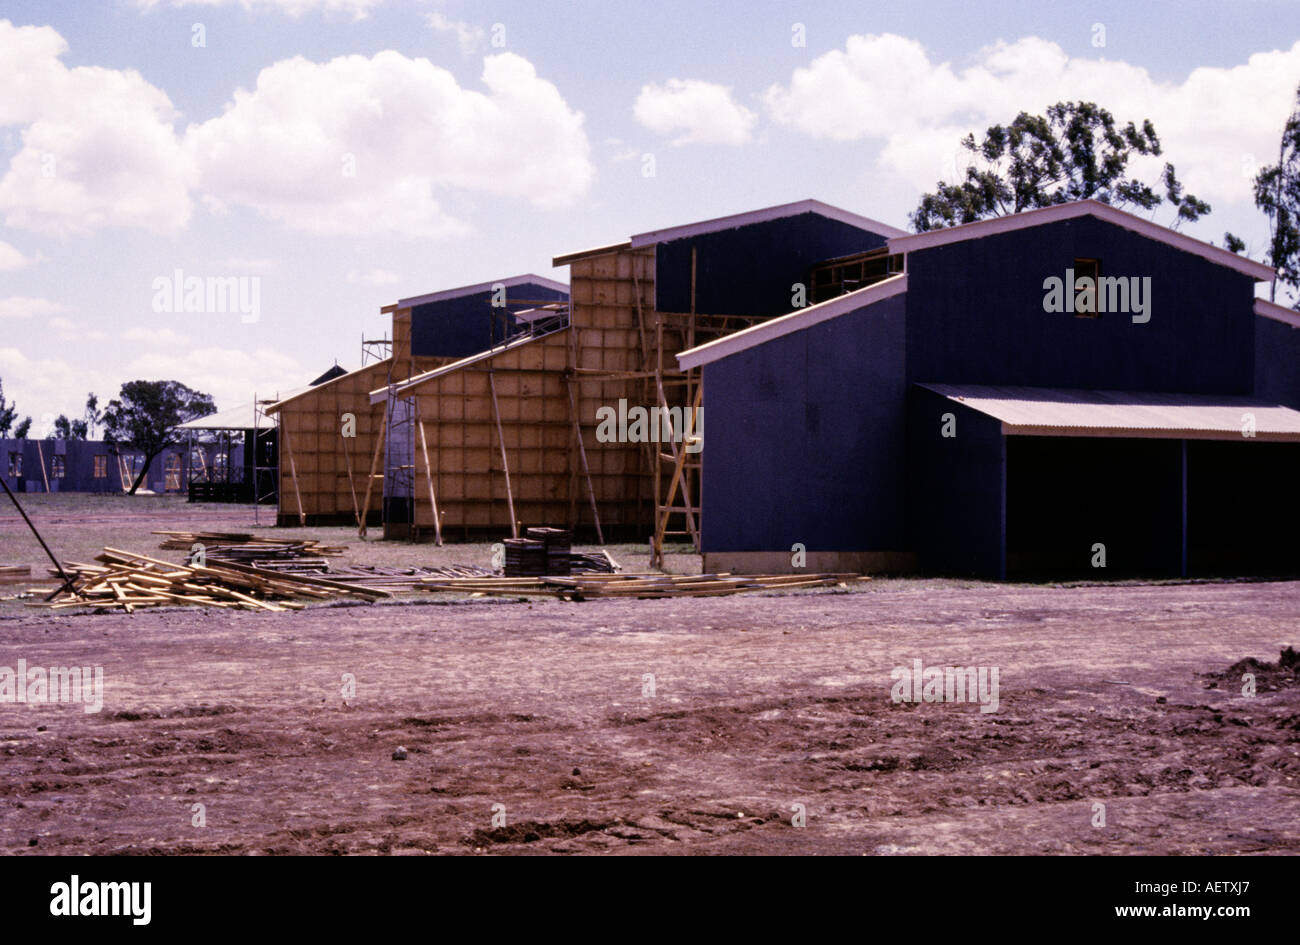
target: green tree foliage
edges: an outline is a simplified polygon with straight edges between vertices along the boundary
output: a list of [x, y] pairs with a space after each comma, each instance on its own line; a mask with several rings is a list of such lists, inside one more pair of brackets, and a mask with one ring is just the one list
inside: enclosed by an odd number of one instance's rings
[[17, 413], [16, 404], [7, 402], [3, 392], [3, 383], [0, 381], [0, 438], [7, 437], [17, 417]]
[[142, 483], [153, 460], [167, 448], [182, 443], [175, 429], [184, 422], [216, 412], [212, 396], [191, 389], [177, 381], [131, 381], [123, 384], [118, 398], [112, 399], [104, 409], [102, 419], [106, 441], [116, 454], [126, 449], [142, 452], [145, 458], [143, 466], [130, 490], [133, 495]]
[[[1290, 287], [1294, 291], [1300, 292], [1300, 88], [1297, 88], [1297, 105], [1285, 125], [1279, 145], [1278, 163], [1261, 168], [1254, 181], [1256, 205], [1265, 213], [1270, 223], [1270, 237], [1267, 261], [1278, 273], [1269, 297], [1275, 299], [1278, 282]], [[1294, 307], [1300, 311], [1300, 298]]]
[[55, 436], [62, 439], [77, 440], [83, 440], [87, 439], [88, 428], [86, 420], [71, 420], [61, 413], [54, 422]]
[[963, 148], [983, 161], [983, 167], [968, 166], [964, 180], [957, 184], [937, 183], [935, 192], [924, 194], [910, 220], [917, 233], [1082, 199], [1093, 199], [1122, 208], [1151, 211], [1166, 201], [1178, 210], [1173, 225], [1194, 220], [1211, 211], [1209, 205], [1184, 191], [1172, 164], [1166, 163], [1156, 187], [1128, 175], [1128, 165], [1135, 156], [1161, 156], [1161, 145], [1151, 121], [1145, 119], [1140, 130], [1131, 122], [1120, 128], [1109, 111], [1091, 102], [1062, 102], [1048, 108], [1046, 117], [1021, 112], [1010, 125], [992, 125], [978, 143], [972, 133], [961, 142]]
[[18, 439], [23, 439], [27, 438], [32, 422], [32, 418], [27, 415], [14, 429], [14, 437]]

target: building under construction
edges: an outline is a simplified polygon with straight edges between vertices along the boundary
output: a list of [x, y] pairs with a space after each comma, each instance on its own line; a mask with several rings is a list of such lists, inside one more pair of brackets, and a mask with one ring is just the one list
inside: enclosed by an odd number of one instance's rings
[[385, 536], [429, 538], [517, 535], [522, 524], [562, 524], [596, 540], [699, 539], [699, 457], [680, 436], [599, 436], [602, 411], [671, 411], [687, 433], [701, 425], [693, 413], [703, 404], [698, 372], [678, 368], [675, 356], [681, 351], [790, 311], [810, 298], [809, 286], [839, 292], [863, 279], [884, 278], [891, 264], [884, 243], [902, 231], [810, 199], [753, 212], [635, 235], [626, 241], [554, 257], [553, 263], [570, 269], [569, 300], [515, 313], [519, 327], [496, 344], [444, 363], [399, 371], [370, 392], [371, 428], [384, 430], [368, 463], [382, 489]]

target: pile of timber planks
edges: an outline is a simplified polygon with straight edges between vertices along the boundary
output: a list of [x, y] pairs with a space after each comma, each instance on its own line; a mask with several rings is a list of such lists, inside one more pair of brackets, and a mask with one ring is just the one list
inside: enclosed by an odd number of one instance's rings
[[670, 575], [648, 572], [636, 573], [512, 578], [494, 577], [449, 579], [425, 578], [419, 586], [427, 591], [455, 591], [463, 593], [516, 597], [543, 596], [575, 601], [617, 597], [643, 599], [680, 597], [722, 596], [751, 591], [837, 586], [853, 580], [869, 580], [854, 574], [820, 573], [801, 575], [735, 575], [728, 573], [693, 575]]
[[311, 576], [283, 574], [236, 562], [209, 562], [207, 566], [179, 565], [107, 546], [95, 560], [101, 564], [67, 563], [64, 568], [74, 577], [71, 587], [60, 591], [53, 599], [33, 606], [133, 611], [142, 607], [187, 605], [273, 611], [300, 610], [306, 603], [342, 599], [374, 601], [392, 596], [384, 589], [352, 586]]
[[290, 560], [323, 556], [336, 556], [344, 553], [347, 547], [325, 545], [313, 539], [291, 539], [264, 537], [243, 533], [164, 531], [155, 531], [154, 534], [164, 536], [160, 549], [190, 551], [194, 544], [203, 544], [206, 558], [249, 563], [258, 560]]
[[31, 578], [31, 567], [28, 565], [0, 565], [0, 584], [11, 583], [23, 583], [30, 582]]
[[607, 552], [603, 550], [595, 553], [569, 552], [569, 574], [586, 573], [614, 573], [621, 570], [621, 566], [617, 564]]

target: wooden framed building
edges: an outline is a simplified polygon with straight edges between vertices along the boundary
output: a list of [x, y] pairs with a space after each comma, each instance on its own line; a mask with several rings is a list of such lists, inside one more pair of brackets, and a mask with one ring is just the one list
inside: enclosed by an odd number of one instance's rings
[[[675, 537], [699, 541], [698, 442], [654, 434], [659, 410], [674, 411], [680, 428], [701, 426], [702, 391], [697, 372], [680, 369], [674, 356], [683, 350], [790, 311], [805, 301], [813, 267], [826, 260], [880, 250], [902, 231], [812, 199], [707, 221], [643, 233], [623, 242], [554, 257], [553, 265], [570, 267], [569, 310], [545, 332], [535, 333], [372, 390], [370, 405], [382, 408], [385, 427], [385, 535], [394, 538], [517, 534], [520, 525], [562, 524], [598, 540]], [[640, 437], [624, 419], [638, 408], [651, 418]], [[614, 438], [601, 423], [613, 413], [620, 418]]]
[[266, 412], [278, 418], [279, 442], [279, 524], [376, 524], [385, 518], [382, 505], [368, 497], [381, 495], [385, 467], [375, 462], [376, 447], [384, 445], [385, 408], [371, 403], [369, 392], [454, 361], [463, 354], [518, 331], [528, 323], [516, 320], [513, 313], [567, 299], [567, 286], [544, 277], [527, 274], [404, 299], [381, 310], [392, 317], [392, 343], [388, 357], [307, 388], [266, 407]]

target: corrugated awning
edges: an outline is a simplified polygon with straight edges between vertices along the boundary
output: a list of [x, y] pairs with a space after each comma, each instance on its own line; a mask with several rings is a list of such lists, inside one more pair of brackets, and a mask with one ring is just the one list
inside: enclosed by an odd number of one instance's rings
[[277, 425], [275, 419], [255, 411], [252, 402], [222, 411], [220, 411], [179, 425], [177, 429], [194, 431], [272, 429]]
[[925, 384], [919, 386], [1001, 421], [1006, 435], [1234, 440], [1250, 439], [1249, 430], [1255, 440], [1300, 441], [1300, 411], [1245, 396], [1055, 389], [1026, 387]]

